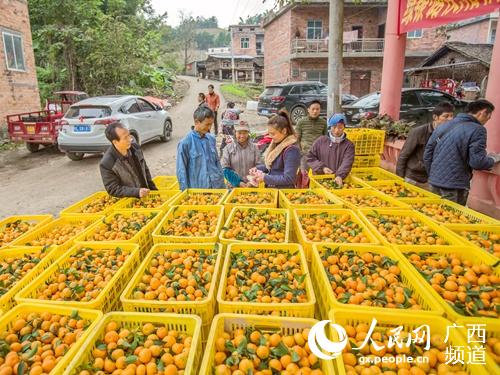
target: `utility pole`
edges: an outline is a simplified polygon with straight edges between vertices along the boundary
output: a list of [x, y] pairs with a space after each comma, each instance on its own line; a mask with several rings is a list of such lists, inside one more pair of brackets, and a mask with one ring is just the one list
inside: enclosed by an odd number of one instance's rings
[[342, 78], [343, 56], [343, 19], [344, 7], [343, 0], [330, 0], [329, 13], [329, 32], [328, 49], [329, 53], [328, 60], [328, 86], [327, 109], [327, 114], [329, 118], [334, 112], [341, 112], [341, 86]]
[[228, 28], [230, 29], [231, 45], [231, 60], [232, 78], [232, 83], [235, 84], [235, 64], [234, 60], [233, 43], [233, 34], [231, 26]]

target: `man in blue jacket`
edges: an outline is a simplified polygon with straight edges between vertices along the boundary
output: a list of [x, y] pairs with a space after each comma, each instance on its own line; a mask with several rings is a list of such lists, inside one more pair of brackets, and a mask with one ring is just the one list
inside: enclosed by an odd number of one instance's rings
[[176, 172], [181, 191], [190, 188], [204, 188], [208, 189], [225, 188], [223, 172], [217, 153], [216, 146], [216, 140], [214, 136], [210, 134], [210, 130], [214, 122], [214, 112], [206, 106], [199, 106], [194, 113], [194, 129], [189, 132], [180, 142], [177, 149]]
[[428, 173], [431, 191], [446, 199], [465, 205], [468, 197], [473, 170], [490, 170], [494, 164], [500, 162], [500, 154], [487, 154], [486, 149], [487, 132], [484, 125], [489, 120], [494, 109], [493, 104], [486, 100], [480, 100], [469, 103], [465, 109], [465, 113], [458, 114], [456, 118], [438, 127], [433, 133], [425, 147], [424, 158], [425, 167]]

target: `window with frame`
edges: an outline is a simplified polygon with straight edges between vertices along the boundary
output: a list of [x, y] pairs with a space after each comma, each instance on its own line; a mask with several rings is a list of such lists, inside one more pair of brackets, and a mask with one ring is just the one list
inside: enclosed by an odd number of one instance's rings
[[6, 59], [7, 69], [9, 70], [26, 71], [23, 49], [23, 40], [21, 35], [3, 31], [3, 39], [5, 55]]
[[249, 38], [247, 37], [242, 37], [240, 40], [240, 45], [242, 49], [248, 49], [249, 47]]
[[498, 22], [493, 21], [491, 24], [489, 39], [489, 43], [492, 44], [496, 43], [495, 42], [496, 32], [498, 26]]
[[306, 36], [307, 34], [307, 39], [321, 39], [322, 37], [323, 32], [322, 25], [322, 21], [320, 20], [311, 20], [307, 22], [307, 31]]
[[153, 111], [155, 110], [153, 106], [148, 102], [144, 100], [139, 98], [140, 99], [137, 99], [140, 108], [142, 112], [146, 112]]
[[418, 30], [414, 30], [407, 33], [407, 38], [411, 39], [422, 38], [423, 34], [423, 30], [421, 29], [416, 29]]

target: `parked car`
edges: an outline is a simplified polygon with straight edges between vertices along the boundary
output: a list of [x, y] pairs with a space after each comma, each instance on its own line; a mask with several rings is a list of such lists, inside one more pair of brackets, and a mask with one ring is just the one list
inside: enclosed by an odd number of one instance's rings
[[[284, 107], [290, 115], [292, 122], [295, 123], [301, 118], [307, 115], [307, 106], [314, 100], [320, 101], [321, 105], [321, 116], [326, 116], [327, 110], [327, 86], [320, 82], [307, 81], [293, 82], [268, 86], [265, 90], [259, 97], [257, 111], [259, 115], [269, 117], [276, 113]], [[342, 94], [342, 105], [347, 104], [357, 99], [354, 95], [346, 94]]]
[[119, 121], [130, 130], [131, 135], [139, 145], [157, 139], [165, 142], [170, 140], [172, 132], [172, 120], [168, 112], [157, 105], [151, 103], [142, 97], [130, 95], [117, 95], [115, 96], [103, 96], [90, 98], [79, 102], [72, 105], [61, 120], [62, 127], [59, 132], [58, 141], [59, 149], [67, 155], [72, 160], [81, 160], [86, 153], [103, 153], [110, 145], [104, 134], [106, 126], [115, 121]]
[[[432, 121], [432, 117], [431, 112], [438, 103], [445, 101], [452, 103], [456, 108], [456, 112], [463, 112], [466, 103], [448, 94], [438, 90], [430, 89], [418, 89], [404, 88], [402, 94], [400, 112], [400, 119], [414, 122], [417, 124], [421, 124]], [[378, 91], [364, 96], [348, 105], [343, 106], [348, 122], [348, 126], [356, 126], [364, 118], [372, 118], [377, 116], [379, 111], [380, 99], [381, 93]]]

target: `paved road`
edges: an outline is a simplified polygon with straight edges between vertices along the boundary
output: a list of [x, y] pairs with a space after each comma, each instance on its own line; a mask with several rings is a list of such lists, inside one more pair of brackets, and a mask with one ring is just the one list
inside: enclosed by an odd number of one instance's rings
[[[35, 154], [31, 154], [22, 147], [16, 150], [0, 153], [0, 219], [6, 216], [20, 214], [50, 213], [56, 215], [59, 211], [73, 203], [95, 192], [103, 189], [98, 166], [101, 155], [87, 156], [83, 161], [73, 162], [53, 148], [44, 149]], [[174, 127], [172, 140], [166, 143], [155, 142], [148, 144], [143, 147], [146, 159], [153, 175], [175, 175], [176, 146], [179, 141], [190, 129], [193, 122], [192, 115], [197, 103], [196, 99], [198, 92], [206, 92], [208, 83], [213, 83], [219, 92], [219, 83], [206, 80], [197, 80], [191, 77], [181, 77], [189, 83], [190, 87], [183, 100], [171, 110]], [[249, 121], [257, 120], [256, 114], [244, 113]]]

